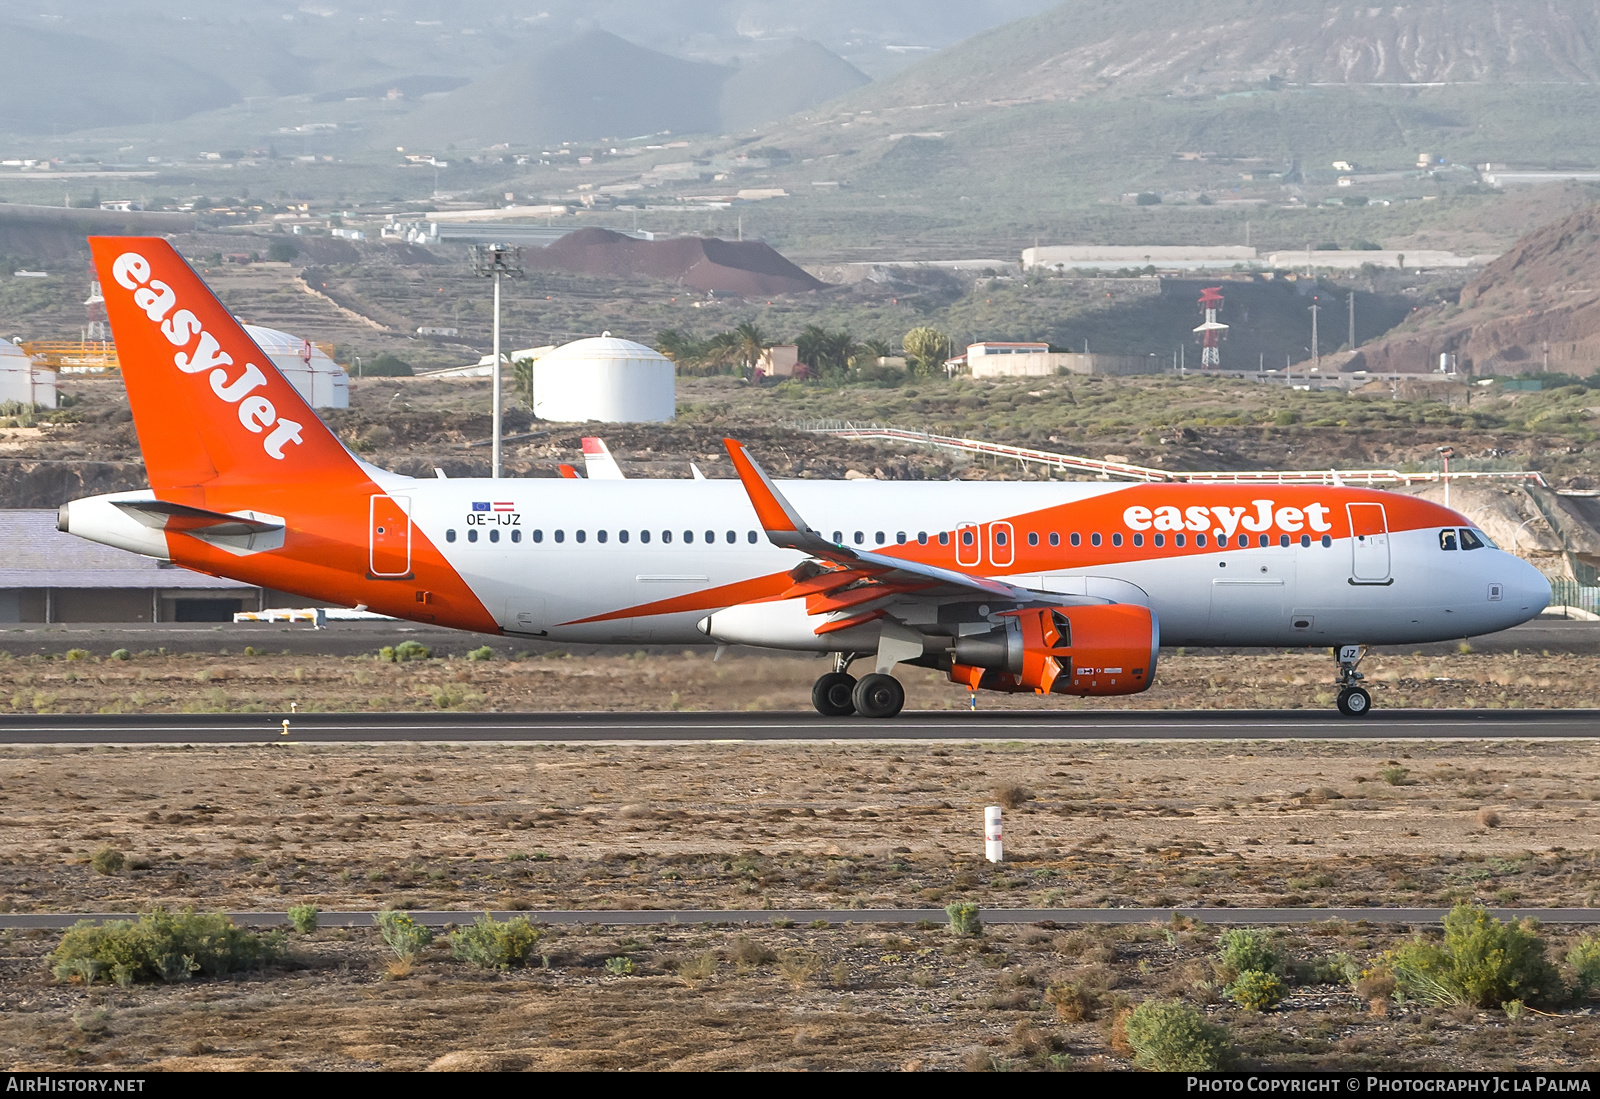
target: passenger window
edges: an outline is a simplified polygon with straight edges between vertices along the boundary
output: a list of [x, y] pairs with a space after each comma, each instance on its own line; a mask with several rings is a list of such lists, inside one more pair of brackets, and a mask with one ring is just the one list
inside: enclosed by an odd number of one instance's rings
[[875, 540], [876, 544], [881, 545], [885, 544], [886, 538], [884, 531], [877, 531], [875, 534]]
[[575, 540], [579, 543], [584, 543], [586, 540], [586, 531], [580, 529], [575, 532]]
[[1102, 542], [1102, 536], [1097, 532], [1092, 534], [1091, 533], [1090, 541], [1092, 546], [1099, 547]]
[[1004, 531], [995, 531], [995, 541], [996, 545], [1002, 546], [1006, 545], [1008, 540], [1007, 535]]
[[531, 534], [531, 538], [534, 543], [541, 543], [543, 539], [543, 534], [542, 529], [534, 529]]
[[907, 541], [907, 536], [904, 530], [896, 533], [896, 543], [899, 545], [904, 545]]
[[1160, 533], [1153, 534], [1153, 545], [1156, 547], [1163, 547], [1165, 544], [1165, 536]]
[[1070, 535], [1070, 544], [1074, 547], [1080, 546], [1081, 542], [1081, 537], [1079, 533], [1075, 532]]
[[843, 545], [844, 541], [843, 532], [836, 530], [833, 534], [833, 542], [838, 545]]
[[489, 539], [491, 543], [497, 543], [499, 540], [499, 536], [500, 532], [496, 529], [491, 529], [489, 532]]
[[973, 545], [974, 539], [974, 534], [970, 531], [963, 531], [961, 534], [961, 539], [962, 545], [967, 546]]
[[469, 528], [467, 534], [469, 542], [475, 543], [478, 539], [478, 532], [476, 528]]
[[1454, 551], [1458, 549], [1456, 534], [1455, 530], [1447, 528], [1440, 532], [1439, 540], [1441, 550], [1448, 551]]
[[949, 545], [950, 536], [949, 532], [945, 532], [941, 531], [938, 536], [939, 545]]
[[520, 529], [513, 529], [511, 532], [511, 541], [514, 543], [520, 543], [522, 533]]
[[1460, 545], [1463, 550], [1473, 550], [1484, 547], [1484, 541], [1480, 539], [1474, 531], [1463, 527], [1460, 531]]
[[1302, 548], [1308, 548], [1311, 544], [1311, 539], [1309, 535], [1302, 534], [1300, 540], [1300, 544]]
[[707, 530], [704, 536], [704, 540], [706, 544], [715, 544], [715, 531]]
[[1144, 536], [1139, 533], [1135, 533], [1132, 537], [1133, 546], [1142, 547], [1144, 544]]
[[641, 530], [639, 534], [639, 539], [641, 543], [648, 544], [651, 540], [651, 532], [648, 530]]
[[747, 542], [753, 545], [758, 542], [758, 536], [756, 531], [752, 530], [747, 532]]
[[1179, 533], [1174, 535], [1174, 547], [1185, 547], [1187, 539], [1185, 534]]
[[1051, 532], [1048, 539], [1050, 546], [1058, 546], [1060, 543], [1060, 538], [1059, 534], [1055, 532]]
[[1324, 534], [1321, 539], [1321, 543], [1324, 548], [1330, 548], [1332, 544], [1331, 536]]
[[1279, 538], [1279, 544], [1281, 548], [1286, 548], [1290, 546], [1290, 536], [1286, 534], [1281, 534]]
[[1259, 536], [1259, 547], [1268, 547], [1270, 544], [1270, 536], [1263, 534]]
[[1121, 547], [1123, 543], [1123, 537], [1121, 533], [1114, 533], [1112, 536], [1112, 543], [1114, 547]]
[[1195, 543], [1196, 547], [1204, 548], [1207, 544], [1207, 535], [1202, 533], [1195, 536]]
[[[608, 539], [607, 531], [603, 530], [597, 531], [597, 541], [600, 543], [605, 543]], [[582, 541], [582, 531], [579, 535], [579, 540]]]
[[661, 533], [661, 541], [668, 544], [672, 543], [673, 533], [671, 530], [663, 530]]
[[1249, 535], [1241, 534], [1237, 536], [1237, 544], [1239, 548], [1247, 548], [1249, 545]]
[[917, 541], [919, 545], [927, 545], [929, 540], [927, 532], [923, 531], [919, 531], [917, 535]]
[[725, 531], [725, 539], [728, 544], [734, 544], [736, 541], [736, 533], [731, 530]]
[[559, 529], [554, 531], [554, 541], [559, 544], [564, 542], [565, 535], [563, 530]]
[[1031, 546], [1037, 546], [1039, 543], [1039, 537], [1037, 532], [1029, 532], [1028, 537], [1028, 544]]
[[620, 530], [618, 533], [618, 539], [620, 543], [627, 543], [630, 536], [628, 530]]
[[685, 530], [683, 533], [683, 541], [687, 544], [694, 542], [694, 532], [691, 530]]
[[447, 529], [446, 534], [446, 541], [452, 543], [456, 541], [456, 531], [453, 529]]

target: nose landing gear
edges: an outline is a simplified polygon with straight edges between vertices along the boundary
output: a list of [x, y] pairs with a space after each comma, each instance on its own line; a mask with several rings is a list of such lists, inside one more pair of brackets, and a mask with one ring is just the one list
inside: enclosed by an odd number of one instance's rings
[[1365, 654], [1365, 647], [1358, 645], [1342, 645], [1334, 649], [1339, 669], [1339, 690], [1336, 705], [1340, 713], [1348, 717], [1364, 717], [1369, 714], [1372, 703], [1370, 692], [1357, 684], [1364, 678], [1357, 668]]

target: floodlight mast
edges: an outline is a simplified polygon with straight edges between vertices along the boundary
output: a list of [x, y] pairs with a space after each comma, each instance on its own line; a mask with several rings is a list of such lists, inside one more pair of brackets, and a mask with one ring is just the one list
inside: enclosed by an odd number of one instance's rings
[[501, 277], [505, 276], [515, 278], [523, 276], [522, 249], [504, 244], [476, 244], [473, 251], [474, 272], [478, 277], [493, 277], [493, 319], [492, 376], [493, 384], [491, 476], [496, 479], [501, 477], [502, 455], [502, 387], [500, 321]]

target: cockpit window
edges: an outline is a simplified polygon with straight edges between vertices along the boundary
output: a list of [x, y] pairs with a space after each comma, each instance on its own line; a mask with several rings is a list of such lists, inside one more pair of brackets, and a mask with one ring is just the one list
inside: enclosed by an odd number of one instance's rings
[[1454, 529], [1447, 528], [1440, 531], [1439, 539], [1441, 550], [1449, 551], [1453, 551], [1458, 549], [1457, 537]]
[[1463, 528], [1459, 530], [1461, 549], [1466, 550], [1473, 550], [1485, 547], [1485, 539], [1472, 529]]

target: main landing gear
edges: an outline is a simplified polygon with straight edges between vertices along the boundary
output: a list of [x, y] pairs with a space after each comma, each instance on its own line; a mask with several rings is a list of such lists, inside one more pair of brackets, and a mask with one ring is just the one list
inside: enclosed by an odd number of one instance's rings
[[1336, 703], [1339, 712], [1348, 717], [1366, 717], [1370, 712], [1372, 701], [1369, 692], [1357, 684], [1364, 677], [1356, 669], [1365, 654], [1365, 647], [1357, 645], [1342, 645], [1334, 649], [1339, 669], [1339, 691]]
[[871, 718], [889, 718], [899, 713], [905, 702], [904, 688], [893, 676], [877, 673], [869, 674], [857, 680], [846, 671], [856, 654], [836, 654], [835, 670], [820, 677], [813, 686], [812, 701], [817, 712], [826, 717], [845, 717], [855, 714]]

